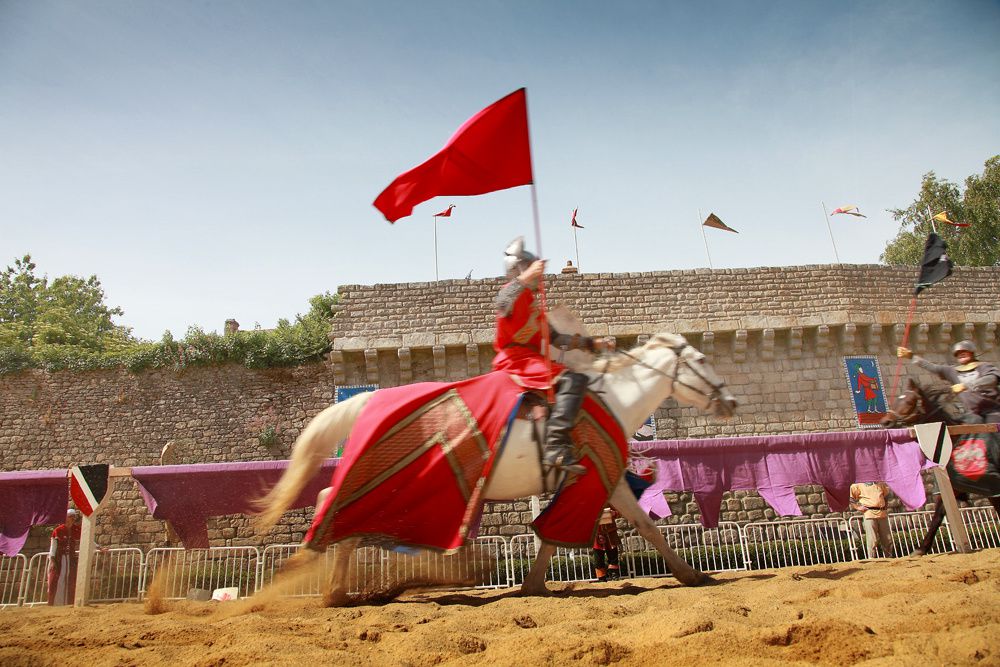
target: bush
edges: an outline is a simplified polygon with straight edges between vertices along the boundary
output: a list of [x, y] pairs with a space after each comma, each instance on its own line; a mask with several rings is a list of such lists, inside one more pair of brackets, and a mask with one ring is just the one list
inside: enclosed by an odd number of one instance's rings
[[296, 317], [294, 322], [282, 319], [273, 330], [256, 329], [225, 334], [208, 333], [197, 327], [190, 328], [183, 339], [176, 341], [168, 331], [159, 342], [117, 338], [103, 350], [86, 349], [79, 346], [50, 344], [31, 347], [22, 345], [0, 348], [0, 374], [13, 373], [29, 368], [38, 368], [51, 371], [64, 370], [95, 370], [122, 367], [133, 372], [155, 368], [183, 369], [189, 366], [207, 366], [228, 363], [239, 363], [249, 368], [265, 368], [295, 366], [318, 360], [330, 349], [329, 322], [338, 296], [327, 293], [311, 298], [310, 312]]

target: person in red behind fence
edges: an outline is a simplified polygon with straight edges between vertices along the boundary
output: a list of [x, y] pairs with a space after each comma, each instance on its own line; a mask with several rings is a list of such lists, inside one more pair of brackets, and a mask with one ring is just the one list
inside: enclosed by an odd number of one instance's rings
[[48, 557], [47, 579], [48, 589], [47, 605], [73, 605], [75, 597], [78, 551], [80, 542], [81, 530], [79, 522], [79, 512], [75, 509], [68, 509], [66, 522], [53, 530]]
[[874, 558], [876, 544], [880, 545], [881, 557], [894, 557], [894, 548], [888, 518], [888, 501], [889, 489], [883, 481], [852, 484], [850, 488], [851, 505], [854, 509], [863, 511], [863, 521], [866, 538], [868, 558]]
[[621, 540], [616, 521], [620, 516], [619, 512], [607, 506], [603, 511], [599, 521], [593, 549], [595, 571], [598, 581], [605, 582], [619, 579], [621, 575], [619, 558], [621, 547]]

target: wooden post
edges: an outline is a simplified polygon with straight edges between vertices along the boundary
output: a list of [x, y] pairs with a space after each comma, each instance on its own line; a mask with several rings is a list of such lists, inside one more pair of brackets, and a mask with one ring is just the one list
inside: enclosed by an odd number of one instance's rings
[[942, 499], [950, 530], [956, 550], [960, 553], [971, 553], [972, 549], [967, 530], [963, 519], [946, 469], [942, 466], [936, 466], [932, 471]]
[[[92, 572], [94, 565], [94, 557], [96, 546], [96, 518], [104, 503], [100, 503], [90, 516], [81, 516], [81, 539], [80, 539], [74, 602], [74, 607], [82, 607], [88, 604], [90, 599], [90, 584]], [[118, 468], [110, 467], [108, 474], [108, 494], [112, 490], [115, 478], [131, 477], [131, 467]]]
[[82, 607], [89, 603], [90, 582], [94, 559], [95, 543], [96, 516], [99, 508], [89, 516], [81, 516], [81, 534], [75, 586], [74, 606]]

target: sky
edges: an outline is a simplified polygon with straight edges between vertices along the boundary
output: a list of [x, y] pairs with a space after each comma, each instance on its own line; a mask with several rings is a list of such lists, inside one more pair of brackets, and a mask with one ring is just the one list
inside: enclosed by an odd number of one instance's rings
[[[644, 1], [620, 0], [388, 1], [0, 0], [0, 268], [29, 253], [43, 275], [98, 276], [109, 304], [125, 311], [116, 321], [141, 338], [157, 340], [167, 331], [180, 338], [192, 326], [220, 332], [227, 318], [267, 328], [309, 310], [309, 297], [350, 285], [493, 277], [501, 274], [503, 248], [519, 234], [538, 252], [529, 186], [475, 197], [438, 197], [418, 206], [411, 217], [389, 225], [371, 203], [396, 176], [434, 155], [469, 116], [518, 88], [526, 87], [542, 254], [555, 272], [571, 260], [587, 273], [821, 264], [874, 263], [898, 229], [888, 209], [907, 207], [916, 197], [925, 172], [960, 184], [1000, 150], [1000, 5], [995, 1]], [[867, 219], [823, 214], [847, 203], [859, 206]], [[711, 211], [740, 234], [700, 227]], [[455, 203], [452, 217], [435, 225], [433, 214]], [[579, 209], [577, 238], [569, 224], [573, 209]]]

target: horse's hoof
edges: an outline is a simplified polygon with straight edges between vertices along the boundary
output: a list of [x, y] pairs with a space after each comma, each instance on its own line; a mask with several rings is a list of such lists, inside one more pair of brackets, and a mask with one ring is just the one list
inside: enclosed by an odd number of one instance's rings
[[327, 592], [323, 597], [323, 605], [328, 608], [341, 607], [349, 606], [350, 598], [346, 593], [339, 591], [335, 592]]
[[519, 591], [519, 596], [551, 596], [553, 592], [543, 585], [541, 588], [533, 587], [526, 587], [522, 585]]
[[709, 586], [717, 584], [718, 580], [707, 574], [703, 572], [699, 572], [696, 581], [692, 586]]
[[681, 584], [691, 587], [708, 586], [718, 583], [716, 579], [705, 573], [700, 571], [695, 571], [692, 575], [683, 577], [676, 577]]
[[915, 549], [908, 555], [912, 556], [916, 556], [917, 557], [926, 555], [925, 551], [921, 549]]

